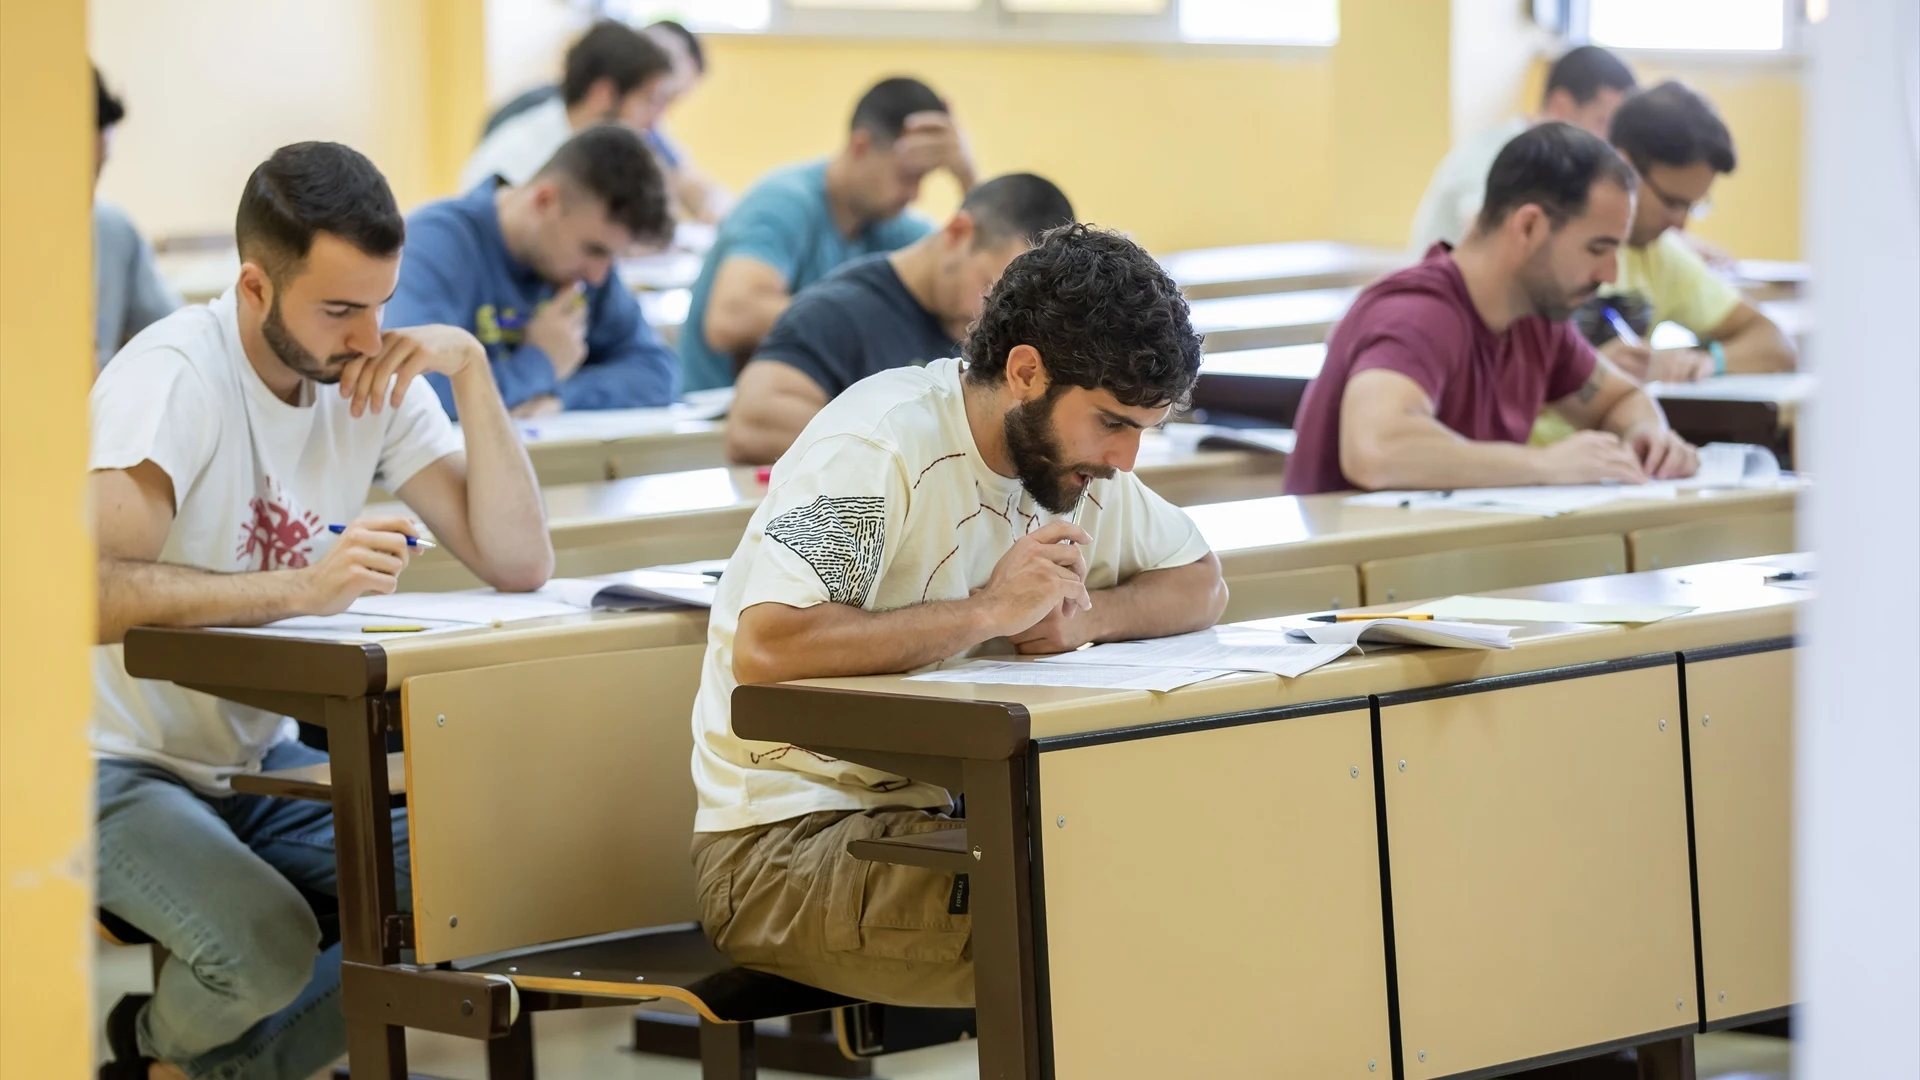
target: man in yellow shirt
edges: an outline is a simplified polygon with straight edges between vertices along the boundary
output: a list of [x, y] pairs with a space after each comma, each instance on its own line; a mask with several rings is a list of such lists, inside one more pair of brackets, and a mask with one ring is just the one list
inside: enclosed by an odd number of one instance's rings
[[[1730, 133], [1709, 102], [1683, 84], [1668, 81], [1628, 99], [1614, 115], [1610, 141], [1639, 173], [1640, 184], [1635, 214], [1616, 280], [1577, 314], [1581, 329], [1619, 369], [1641, 381], [1692, 381], [1718, 374], [1785, 371], [1797, 366], [1796, 349], [1784, 333], [1707, 265], [1682, 234], [1688, 221], [1704, 212], [1715, 179], [1735, 169], [1736, 157]], [[1700, 341], [1697, 348], [1653, 350], [1618, 333], [1624, 323], [1636, 338], [1644, 338], [1653, 326], [1669, 321], [1684, 327]]]

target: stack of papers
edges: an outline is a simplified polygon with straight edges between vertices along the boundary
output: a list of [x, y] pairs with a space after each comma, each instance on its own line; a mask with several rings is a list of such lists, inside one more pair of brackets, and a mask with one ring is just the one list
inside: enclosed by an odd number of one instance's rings
[[558, 600], [578, 609], [629, 611], [661, 610], [679, 608], [712, 608], [717, 594], [719, 571], [661, 567], [576, 579], [562, 578], [550, 580], [536, 595]]
[[1777, 458], [1771, 450], [1752, 444], [1713, 443], [1700, 448], [1698, 469], [1694, 476], [1677, 482], [1679, 488], [1697, 488], [1773, 487], [1777, 485], [1782, 474]]
[[1353, 651], [1351, 644], [1301, 644], [1289, 641], [1285, 631], [1229, 625], [1189, 634], [1144, 641], [1104, 644], [1030, 661], [974, 660], [958, 666], [907, 677], [908, 681], [1080, 687], [1163, 692], [1233, 673], [1254, 672], [1294, 678]]
[[1357, 646], [1362, 642], [1474, 649], [1512, 649], [1513, 626], [1487, 625], [1460, 621], [1416, 620], [1383, 617], [1375, 619], [1329, 623], [1314, 623], [1288, 630], [1289, 637], [1321, 644], [1341, 644]]

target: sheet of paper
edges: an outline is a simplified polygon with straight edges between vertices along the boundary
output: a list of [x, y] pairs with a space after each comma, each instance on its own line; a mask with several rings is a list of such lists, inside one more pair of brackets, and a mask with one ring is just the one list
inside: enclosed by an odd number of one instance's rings
[[1347, 502], [1352, 505], [1417, 509], [1437, 508], [1552, 517], [1629, 499], [1674, 499], [1679, 488], [1671, 482], [1650, 482], [1637, 485], [1588, 485], [1463, 489], [1451, 491], [1394, 491], [1372, 492], [1348, 497]]
[[1228, 670], [1155, 667], [1126, 667], [1102, 665], [1045, 664], [1030, 662], [987, 660], [974, 660], [960, 666], [907, 677], [906, 681], [1070, 687], [1165, 692], [1232, 673]]
[[[327, 616], [302, 616], [277, 621], [260, 627], [240, 628], [220, 628], [223, 632], [242, 633], [255, 635], [334, 640], [358, 643], [376, 642], [393, 638], [416, 637], [478, 628], [479, 624], [468, 622], [395, 618], [349, 612]], [[395, 632], [368, 632], [365, 627], [392, 625], [422, 626], [423, 630]]]
[[1318, 643], [1358, 646], [1363, 643], [1419, 645], [1434, 647], [1493, 649], [1511, 649], [1513, 626], [1436, 620], [1383, 619], [1329, 623], [1310, 623], [1289, 630], [1290, 637]]
[[1351, 651], [1350, 645], [1299, 643], [1290, 641], [1286, 632], [1229, 626], [1184, 635], [1140, 641], [1103, 644], [1073, 652], [1038, 658], [1039, 662], [1057, 665], [1219, 669], [1267, 673], [1293, 678], [1324, 665]]
[[580, 606], [537, 594], [503, 594], [488, 589], [456, 592], [404, 592], [383, 596], [362, 597], [350, 606], [349, 612], [416, 623], [422, 620], [439, 620], [486, 625], [580, 613]]
[[1684, 488], [1704, 488], [1771, 487], [1777, 484], [1781, 475], [1779, 463], [1773, 452], [1756, 444], [1712, 443], [1699, 448], [1699, 468], [1693, 477], [1676, 482], [1676, 486]]
[[1687, 383], [1652, 382], [1643, 388], [1656, 399], [1684, 399], [1750, 401], [1797, 402], [1812, 398], [1816, 387], [1815, 376], [1805, 372], [1785, 372], [1724, 375]]
[[1437, 619], [1522, 623], [1532, 622], [1641, 624], [1655, 622], [1696, 610], [1690, 605], [1579, 603], [1472, 596], [1456, 596], [1417, 605], [1411, 611], [1433, 615]]

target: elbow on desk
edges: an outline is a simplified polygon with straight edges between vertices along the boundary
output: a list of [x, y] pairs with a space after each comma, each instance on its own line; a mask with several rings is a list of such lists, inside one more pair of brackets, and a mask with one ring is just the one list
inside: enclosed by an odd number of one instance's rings
[[1363, 437], [1350, 439], [1342, 437], [1340, 448], [1340, 469], [1346, 479], [1360, 489], [1370, 491], [1395, 488], [1394, 455], [1377, 440]]
[[730, 463], [738, 465], [770, 465], [778, 458], [778, 452], [769, 453], [770, 435], [757, 420], [750, 410], [744, 413], [736, 408], [728, 418], [725, 428], [725, 453]]
[[490, 565], [484, 568], [474, 567], [476, 575], [496, 590], [506, 593], [522, 593], [536, 591], [545, 585], [554, 574], [556, 561], [550, 540], [541, 544], [539, 550], [520, 559], [508, 561], [503, 565]]

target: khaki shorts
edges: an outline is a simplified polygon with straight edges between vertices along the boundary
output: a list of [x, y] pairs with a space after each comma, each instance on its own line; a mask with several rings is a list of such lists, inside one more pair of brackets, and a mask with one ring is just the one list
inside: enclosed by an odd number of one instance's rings
[[692, 848], [704, 928], [710, 939], [737, 964], [852, 997], [895, 1005], [969, 1008], [975, 1002], [969, 914], [951, 911], [964, 906], [964, 891], [956, 894], [955, 875], [925, 868], [868, 862], [846, 854], [849, 841], [964, 828], [965, 822], [923, 809], [822, 813], [734, 832], [695, 834]]

